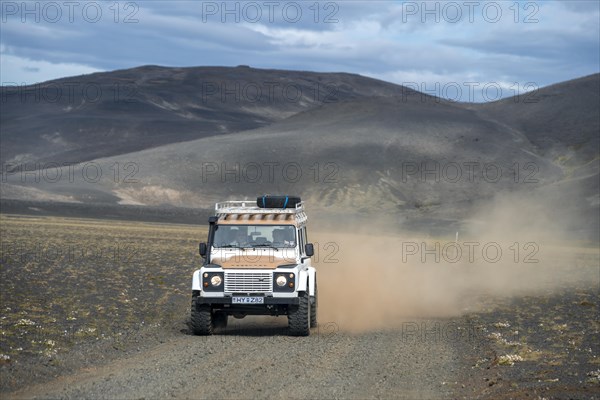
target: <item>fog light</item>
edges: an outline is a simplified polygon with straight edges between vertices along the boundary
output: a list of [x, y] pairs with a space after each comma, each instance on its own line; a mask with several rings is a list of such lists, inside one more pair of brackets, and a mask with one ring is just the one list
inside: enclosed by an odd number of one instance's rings
[[279, 275], [276, 279], [276, 283], [279, 287], [283, 287], [287, 283], [287, 279], [283, 275]]
[[211, 282], [212, 286], [217, 286], [221, 285], [222, 280], [220, 276], [219, 275], [215, 275], [211, 277]]

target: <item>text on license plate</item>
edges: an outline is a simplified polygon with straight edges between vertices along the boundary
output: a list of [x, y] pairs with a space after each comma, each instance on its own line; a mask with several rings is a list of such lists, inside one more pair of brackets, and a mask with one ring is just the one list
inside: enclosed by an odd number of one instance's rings
[[235, 304], [263, 304], [264, 302], [264, 297], [232, 297], [232, 303]]

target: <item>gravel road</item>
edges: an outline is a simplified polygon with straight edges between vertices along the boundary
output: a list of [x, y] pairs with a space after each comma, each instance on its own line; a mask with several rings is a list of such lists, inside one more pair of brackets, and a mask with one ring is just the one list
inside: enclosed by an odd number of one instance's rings
[[[287, 318], [249, 317], [242, 320], [230, 319], [229, 327], [208, 338], [189, 335], [186, 322], [189, 318], [189, 277], [198, 264], [195, 239], [206, 234], [197, 227], [40, 218], [2, 217], [3, 246], [9, 250], [0, 259], [0, 399], [123, 399], [208, 398], [245, 399], [268, 398], [509, 399], [513, 398], [598, 399], [600, 384], [598, 331], [598, 249], [556, 248], [550, 262], [522, 265], [477, 265], [453, 266], [433, 264], [397, 265], [396, 242], [341, 234], [313, 236], [321, 246], [319, 316], [321, 324], [307, 337], [287, 337]], [[31, 256], [21, 251], [46, 247], [69, 250], [72, 243], [89, 248], [116, 249], [118, 257], [78, 257], [57, 260], [38, 252]], [[343, 251], [369, 245], [378, 250], [373, 252]], [[327, 236], [336, 238], [338, 246], [328, 247]], [[365, 286], [364, 266], [369, 265], [370, 279]]]
[[84, 368], [72, 375], [62, 376], [52, 381], [9, 394], [6, 398], [106, 398], [110, 399], [171, 398], [365, 398], [427, 399], [452, 397], [457, 388], [455, 383], [462, 380], [470, 367], [464, 353], [464, 342], [440, 340], [434, 335], [429, 341], [420, 336], [408, 337], [400, 330], [360, 334], [340, 333], [334, 324], [325, 324], [312, 330], [310, 338], [293, 338], [285, 335], [286, 318], [231, 320], [229, 327], [216, 336], [200, 337], [174, 332], [160, 344], [135, 353], [131, 353], [98, 367]]

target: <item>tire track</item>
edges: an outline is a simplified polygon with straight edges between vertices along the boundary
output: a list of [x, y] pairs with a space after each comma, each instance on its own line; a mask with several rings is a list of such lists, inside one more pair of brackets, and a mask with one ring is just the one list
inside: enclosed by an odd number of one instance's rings
[[451, 398], [450, 387], [444, 387], [441, 382], [457, 380], [460, 371], [453, 366], [459, 355], [451, 342], [406, 341], [398, 330], [357, 334], [337, 332], [326, 326], [313, 330], [311, 336], [303, 338], [285, 336], [286, 318], [273, 319], [268, 323], [249, 319], [234, 324], [219, 334], [208, 337], [173, 335], [168, 341], [149, 350], [120, 359], [98, 368], [82, 370], [73, 375], [58, 378], [54, 381], [7, 395], [7, 399], [26, 398], [105, 398], [115, 399], [164, 398], [195, 399], [204, 398], [409, 398]]

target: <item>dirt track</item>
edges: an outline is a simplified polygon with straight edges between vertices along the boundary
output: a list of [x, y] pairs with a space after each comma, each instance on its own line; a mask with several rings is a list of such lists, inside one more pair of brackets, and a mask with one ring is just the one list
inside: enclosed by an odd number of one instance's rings
[[[423, 264], [413, 267], [390, 264], [393, 257], [373, 262], [366, 253], [347, 251], [367, 242], [336, 234], [338, 246], [320, 240], [319, 327], [306, 338], [288, 338], [286, 317], [231, 319], [228, 328], [211, 337], [190, 336], [185, 322], [189, 317], [189, 277], [198, 264], [195, 244], [207, 233], [198, 227], [46, 218], [2, 217], [2, 256], [0, 260], [0, 395], [1, 399], [42, 398], [138, 399], [189, 398], [405, 398], [409, 399], [456, 398], [597, 398], [600, 392], [598, 298], [598, 250], [582, 250], [573, 258], [567, 248], [553, 249], [551, 262], [515, 266], [498, 264], [457, 267]], [[518, 357], [514, 366], [507, 357]]]
[[470, 368], [455, 341], [438, 340], [441, 336], [432, 335], [429, 341], [418, 335], [407, 335], [397, 331], [352, 335], [336, 332], [336, 327], [330, 324], [314, 330], [309, 338], [292, 338], [285, 336], [285, 318], [262, 321], [258, 325], [249, 318], [242, 321], [235, 321], [220, 335], [209, 337], [196, 337], [174, 332], [162, 344], [111, 362], [101, 367], [84, 369], [75, 374], [12, 394], [8, 398], [36, 397], [43, 398], [258, 398], [449, 398], [457, 388], [454, 382], [461, 381], [465, 373], [460, 367]]

